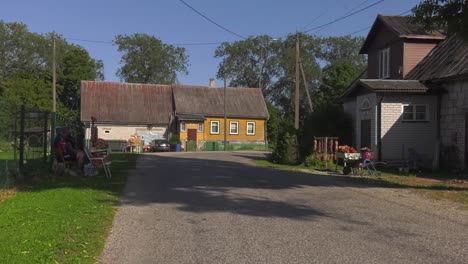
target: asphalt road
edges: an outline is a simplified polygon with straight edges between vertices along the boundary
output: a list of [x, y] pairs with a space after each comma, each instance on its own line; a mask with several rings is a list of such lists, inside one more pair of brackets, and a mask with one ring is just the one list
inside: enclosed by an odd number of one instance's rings
[[408, 190], [379, 188], [352, 184], [339, 176], [324, 176], [277, 170], [253, 166], [247, 158], [258, 158], [261, 154], [237, 153], [166, 153], [144, 155], [139, 158], [137, 168], [130, 177], [101, 260], [106, 263], [260, 263], [468, 263], [468, 213], [412, 194]]

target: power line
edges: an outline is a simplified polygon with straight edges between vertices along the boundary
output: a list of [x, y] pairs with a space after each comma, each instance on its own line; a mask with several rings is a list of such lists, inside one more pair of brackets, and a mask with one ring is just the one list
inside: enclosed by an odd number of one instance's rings
[[341, 17], [329, 22], [316, 27], [310, 29], [303, 32], [305, 33], [325, 27], [340, 21], [352, 16], [368, 9], [385, 1], [386, 0], [379, 0], [379, 1], [360, 9], [347, 15]]
[[[168, 43], [168, 45], [181, 46], [194, 46], [213, 45], [219, 45], [225, 42], [204, 42], [206, 43], [200, 42], [202, 43]], [[86, 42], [92, 43], [109, 44], [114, 44], [114, 42], [113, 41], [109, 41], [91, 40], [85, 39], [71, 38], [65, 37], [64, 39], [68, 40]]]
[[[353, 35], [361, 32], [371, 28], [373, 26], [368, 26], [368, 27], [361, 29], [344, 35]], [[397, 15], [404, 15], [411, 12], [413, 10], [409, 9], [411, 10], [408, 10]]]
[[247, 39], [245, 37], [232, 31], [221, 25], [209, 18], [205, 15], [197, 10], [193, 7], [184, 1], [182, 0], [178, 0], [182, 3], [196, 13], [204, 18], [210, 22], [214, 24], [220, 28], [226, 31], [243, 39]]

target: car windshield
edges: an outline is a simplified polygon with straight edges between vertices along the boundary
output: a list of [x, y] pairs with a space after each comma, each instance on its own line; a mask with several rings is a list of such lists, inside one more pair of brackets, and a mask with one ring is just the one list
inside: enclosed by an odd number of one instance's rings
[[154, 144], [164, 144], [162, 143], [167, 144], [168, 144], [168, 141], [164, 140], [154, 140]]

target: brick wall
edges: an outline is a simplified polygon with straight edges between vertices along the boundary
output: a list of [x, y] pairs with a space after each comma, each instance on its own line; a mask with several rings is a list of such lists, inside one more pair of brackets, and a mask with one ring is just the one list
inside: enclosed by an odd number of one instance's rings
[[[387, 93], [382, 101], [381, 116], [382, 114], [381, 127], [382, 153], [382, 159], [387, 162], [394, 163], [405, 163], [409, 160], [413, 159], [409, 154], [409, 149], [413, 149], [417, 152], [418, 162], [425, 167], [431, 168], [436, 149], [437, 139], [437, 96], [399, 95], [388, 95]], [[420, 104], [427, 105], [428, 109], [428, 120], [425, 122], [406, 122], [402, 121], [403, 104]]]

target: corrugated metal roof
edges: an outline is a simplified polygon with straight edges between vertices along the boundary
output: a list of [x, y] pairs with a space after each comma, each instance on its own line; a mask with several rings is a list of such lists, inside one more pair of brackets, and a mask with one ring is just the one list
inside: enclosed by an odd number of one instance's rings
[[168, 124], [173, 111], [172, 96], [172, 90], [171, 85], [141, 84], [110, 82], [82, 81], [81, 100], [81, 121], [91, 121], [92, 116], [96, 118], [98, 122], [106, 122], [135, 124]]
[[437, 31], [427, 31], [424, 26], [413, 22], [411, 17], [407, 16], [385, 15], [378, 15], [372, 26], [362, 47], [359, 53], [367, 54], [369, 46], [379, 31], [379, 26], [385, 26], [390, 29], [394, 33], [396, 37], [405, 38], [432, 39], [444, 39], [445, 37], [441, 32]]
[[[207, 116], [224, 116], [224, 88], [211, 88], [203, 86], [197, 86], [179, 85], [177, 84], [173, 87], [175, 107], [177, 114], [197, 114]], [[264, 98], [260, 89], [256, 88], [226, 88], [226, 112], [227, 116], [234, 117], [261, 118], [267, 118], [269, 117]]]
[[463, 38], [456, 35], [452, 35], [437, 46], [406, 76], [406, 79], [419, 80], [425, 81], [429, 80], [451, 78], [468, 75], [468, 42], [463, 39]]

